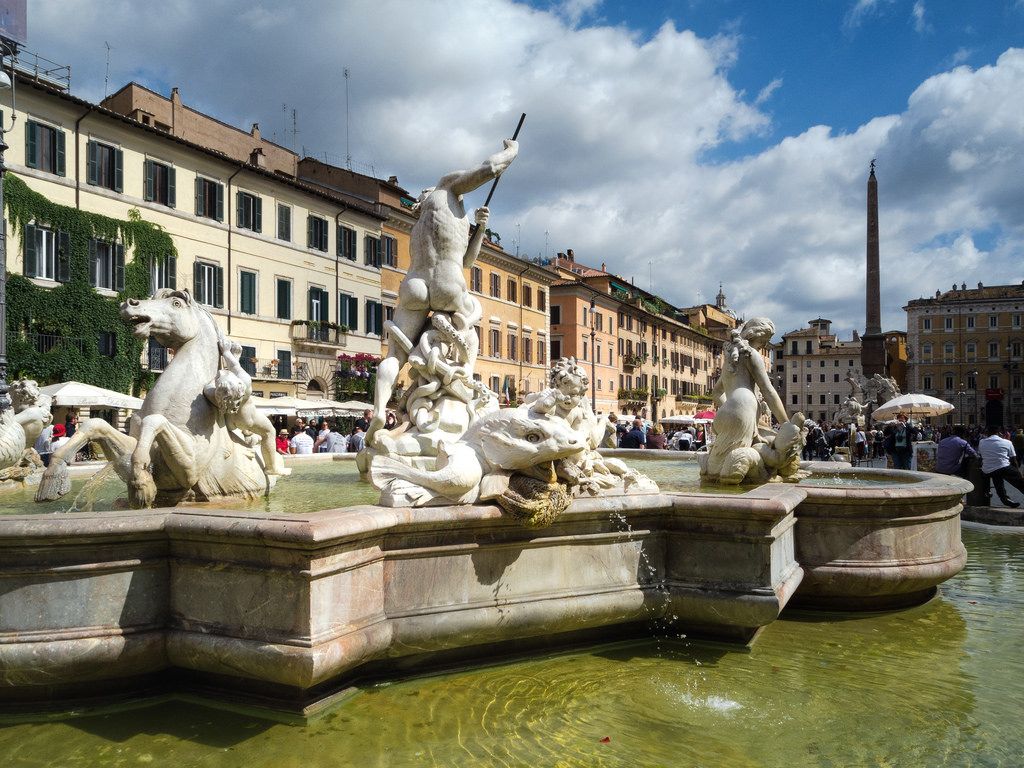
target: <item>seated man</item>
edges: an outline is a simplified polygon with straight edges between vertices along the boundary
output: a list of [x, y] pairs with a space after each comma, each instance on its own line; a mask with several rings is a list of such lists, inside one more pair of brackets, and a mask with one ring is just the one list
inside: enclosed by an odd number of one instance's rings
[[991, 480], [998, 496], [1003, 505], [1010, 508], [1019, 508], [1020, 504], [1009, 499], [1004, 484], [1008, 483], [1024, 494], [1024, 481], [1020, 476], [1019, 462], [1011, 442], [999, 436], [995, 431], [983, 430], [983, 439], [979, 441], [979, 451], [982, 461], [982, 470], [986, 478]]

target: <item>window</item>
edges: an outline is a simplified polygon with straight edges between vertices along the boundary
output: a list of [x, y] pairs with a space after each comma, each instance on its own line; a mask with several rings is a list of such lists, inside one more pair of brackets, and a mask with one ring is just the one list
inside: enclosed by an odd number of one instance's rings
[[[552, 339], [550, 342], [550, 360], [556, 360], [562, 358], [561, 349], [561, 340]], [[544, 364], [544, 362], [542, 354], [538, 354], [538, 363]]]
[[931, 330], [931, 318], [923, 318], [922, 322], [922, 326], [923, 330]]
[[798, 405], [798, 395], [794, 394], [791, 397], [791, 401], [793, 405]]
[[966, 345], [966, 357], [968, 362], [972, 362], [976, 361], [977, 350], [977, 346], [975, 342], [968, 342]]
[[224, 188], [222, 184], [205, 178], [197, 177], [195, 183], [195, 211], [197, 216], [223, 221], [224, 217], [223, 204], [223, 196]]
[[[510, 332], [507, 337], [507, 355], [508, 359], [513, 361], [517, 360], [518, 344], [517, 345], [518, 340], [516, 335]], [[586, 360], [586, 354], [584, 356]]]
[[588, 311], [587, 307], [583, 307], [582, 312], [582, 319], [581, 324], [585, 327], [589, 327], [588, 318]]
[[795, 355], [799, 354], [798, 341], [794, 340], [791, 343], [791, 354]]
[[166, 164], [147, 159], [144, 163], [144, 200], [153, 202], [173, 208], [176, 206], [176, 173], [175, 168]]
[[380, 302], [367, 299], [365, 305], [366, 333], [381, 336], [383, 331], [383, 306]]
[[969, 315], [966, 319], [966, 327], [969, 329], [975, 329], [975, 320], [974, 316]]
[[166, 368], [168, 361], [167, 348], [163, 346], [152, 337], [148, 338], [147, 352], [148, 366], [150, 370], [157, 371], [161, 371]]
[[292, 210], [291, 206], [278, 203], [277, 208], [277, 238], [283, 241], [291, 242], [291, 230]]
[[954, 318], [950, 316], [944, 317], [944, 326], [945, 330], [954, 330]]
[[824, 394], [820, 394], [819, 397], [819, 404], [822, 405], [826, 404], [826, 395]]
[[998, 342], [992, 341], [988, 345], [988, 353], [989, 359], [993, 360], [998, 359], [999, 351]]
[[210, 263], [198, 261], [194, 264], [193, 279], [193, 295], [199, 303], [219, 308], [223, 308], [223, 267]]
[[510, 278], [507, 281], [507, 286], [506, 299], [511, 302], [515, 303], [517, 300], [517, 285], [514, 279]]
[[1012, 314], [1012, 327], [1017, 328], [1021, 328], [1021, 322], [1022, 314]]
[[523, 284], [522, 289], [522, 302], [523, 306], [532, 307], [532, 287], [527, 284]]
[[176, 289], [176, 257], [172, 255], [167, 255], [160, 259], [156, 257], [151, 257], [150, 266], [150, 292], [154, 294], [157, 290], [164, 289]]
[[988, 388], [993, 389], [999, 389], [999, 378], [998, 374], [993, 374], [989, 376]]
[[33, 225], [26, 225], [24, 245], [24, 274], [28, 277], [35, 277], [62, 282], [70, 281], [70, 234]]
[[357, 258], [357, 235], [355, 230], [349, 227], [339, 225], [337, 233], [337, 247], [339, 256], [354, 262]]
[[492, 357], [501, 357], [501, 339], [500, 330], [496, 329], [491, 329], [489, 332], [489, 341], [488, 354]]
[[943, 358], [945, 362], [950, 362], [954, 360], [954, 350], [955, 352], [954, 344], [950, 342], [946, 342], [943, 347]]
[[543, 340], [537, 340], [537, 362], [540, 366], [545, 364], [545, 356], [544, 358], [545, 346], [546, 346]]
[[122, 291], [124, 287], [124, 245], [93, 239], [89, 243], [90, 254], [90, 283], [94, 287], [117, 291]]
[[807, 398], [807, 404], [809, 405], [813, 404], [813, 395], [808, 393]]
[[276, 299], [276, 317], [280, 320], [290, 320], [292, 316], [291, 301], [292, 284], [290, 280], [282, 278], [277, 278], [275, 287]]
[[397, 267], [397, 239], [388, 235], [382, 235], [380, 240], [381, 244], [381, 260], [384, 265], [393, 267]]
[[932, 378], [929, 374], [923, 377], [923, 387], [926, 391], [932, 389]]
[[277, 369], [277, 379], [290, 379], [292, 375], [291, 358], [291, 350], [283, 349], [278, 349], [276, 354], [278, 362]]
[[364, 238], [364, 264], [378, 268], [381, 266], [381, 241], [377, 238], [367, 234]]
[[243, 370], [251, 376], [256, 375], [256, 348], [253, 346], [242, 345], [239, 361]]
[[836, 405], [840, 404], [840, 395], [836, 394], [834, 395], [833, 396], [833, 404], [837, 404]]
[[839, 374], [835, 373], [834, 375], [833, 373], [833, 382], [837, 384], [840, 380]]
[[966, 377], [966, 388], [969, 390], [975, 390], [977, 387], [977, 380], [975, 375], [971, 374]]
[[477, 293], [482, 293], [482, 270], [475, 266], [471, 268], [470, 278], [471, 278], [470, 290]]
[[307, 248], [314, 249], [323, 252], [327, 252], [328, 248], [328, 237], [327, 220], [321, 217], [310, 214], [307, 218]]
[[339, 316], [338, 321], [339, 325], [347, 327], [351, 331], [357, 331], [359, 326], [358, 319], [358, 297], [344, 293], [339, 293]]
[[810, 355], [813, 351], [813, 340], [805, 340], [805, 352]]
[[65, 131], [29, 120], [26, 124], [26, 166], [61, 176], [65, 176]]
[[1010, 343], [1010, 356], [1015, 360], [1020, 358], [1022, 351], [1022, 343], [1018, 341], [1014, 341]]
[[551, 305], [550, 312], [550, 323], [553, 325], [557, 325], [561, 323], [561, 309], [560, 305]]
[[810, 374], [806, 374], [806, 382], [809, 383], [812, 381], [812, 375]]
[[[316, 286], [310, 286], [308, 289], [308, 297], [307, 316], [309, 321], [322, 324], [327, 324], [330, 320], [329, 303], [329, 294], [323, 288]], [[319, 340], [326, 341], [330, 339], [326, 333], [319, 337]], [[320, 330], [326, 332], [330, 329], [321, 326]]]
[[117, 355], [116, 334], [108, 331], [103, 331], [98, 333], [98, 350], [100, 355], [105, 357], [112, 358]]
[[532, 364], [533, 360], [533, 346], [532, 341], [528, 338], [524, 338], [522, 346], [523, 357], [523, 361], [528, 364]]
[[932, 353], [932, 345], [929, 343], [925, 343], [927, 344], [922, 345], [922, 356], [925, 361], [930, 360]]
[[247, 229], [257, 233], [262, 232], [262, 199], [256, 195], [239, 191], [236, 196], [236, 223], [239, 228]]
[[989, 328], [998, 328], [998, 315], [989, 315]]
[[257, 315], [257, 273], [246, 270], [241, 270], [239, 274], [239, 310], [242, 314]]
[[105, 188], [118, 192], [123, 192], [123, 151], [110, 145], [91, 140], [87, 143], [87, 183], [91, 185]]
[[798, 383], [798, 374], [793, 374], [792, 377], [792, 383]]
[[826, 362], [825, 360], [821, 360], [820, 363], [820, 367], [824, 368], [826, 366]]
[[824, 383], [825, 381], [825, 374], [819, 374], [819, 381], [820, 383]]
[[490, 273], [490, 296], [496, 298], [501, 298], [501, 293], [500, 276], [496, 273]]
[[589, 360], [588, 351], [588, 343], [584, 338], [582, 341], [582, 360], [587, 361]]

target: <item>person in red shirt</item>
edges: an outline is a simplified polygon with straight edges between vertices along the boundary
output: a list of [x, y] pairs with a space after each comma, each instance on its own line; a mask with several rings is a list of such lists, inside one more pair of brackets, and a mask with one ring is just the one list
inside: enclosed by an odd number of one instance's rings
[[288, 429], [280, 429], [276, 439], [276, 449], [279, 454], [288, 455], [289, 453], [289, 444]]

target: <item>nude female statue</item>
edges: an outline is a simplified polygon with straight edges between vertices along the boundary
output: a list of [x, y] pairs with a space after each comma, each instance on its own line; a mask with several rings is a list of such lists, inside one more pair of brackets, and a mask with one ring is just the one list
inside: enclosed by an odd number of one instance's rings
[[416, 206], [420, 215], [411, 233], [411, 265], [399, 288], [399, 301], [392, 320], [385, 325], [390, 337], [387, 355], [378, 367], [374, 401], [375, 411], [367, 432], [367, 443], [373, 446], [375, 433], [384, 425], [386, 408], [398, 376], [425, 325], [430, 311], [469, 314], [470, 295], [464, 277], [464, 270], [472, 265], [479, 254], [489, 215], [486, 207], [478, 208], [475, 215], [477, 227], [471, 238], [463, 196], [502, 173], [518, 155], [518, 142], [506, 138], [503, 149], [474, 169], [449, 173], [440, 179], [436, 186], [423, 191]]

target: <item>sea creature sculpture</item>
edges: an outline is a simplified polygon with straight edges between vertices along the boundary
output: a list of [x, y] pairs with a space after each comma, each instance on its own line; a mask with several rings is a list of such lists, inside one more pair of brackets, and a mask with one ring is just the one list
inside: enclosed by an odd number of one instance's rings
[[[268, 457], [267, 442], [273, 447], [273, 429], [268, 419], [246, 406], [252, 387], [247, 375], [239, 378], [235, 347], [221, 334], [209, 312], [185, 290], [161, 289], [149, 300], [129, 299], [121, 305], [121, 318], [130, 324], [137, 339], [152, 337], [175, 354], [146, 397], [141, 410], [131, 416], [128, 435], [114, 429], [106, 420], [95, 418], [82, 423], [72, 438], [54, 454], [37, 491], [37, 501], [58, 498], [68, 491], [68, 462], [87, 441], [98, 441], [128, 488], [130, 505], [135, 508], [174, 504], [188, 500], [204, 501], [226, 496], [252, 497], [267, 494], [283, 471], [279, 456]], [[226, 360], [227, 370], [221, 371], [222, 359]]]
[[11, 384], [9, 392], [12, 406], [0, 413], [0, 481], [23, 479], [42, 465], [33, 447], [42, 430], [51, 423], [51, 398], [41, 393], [35, 381], [22, 379]]

